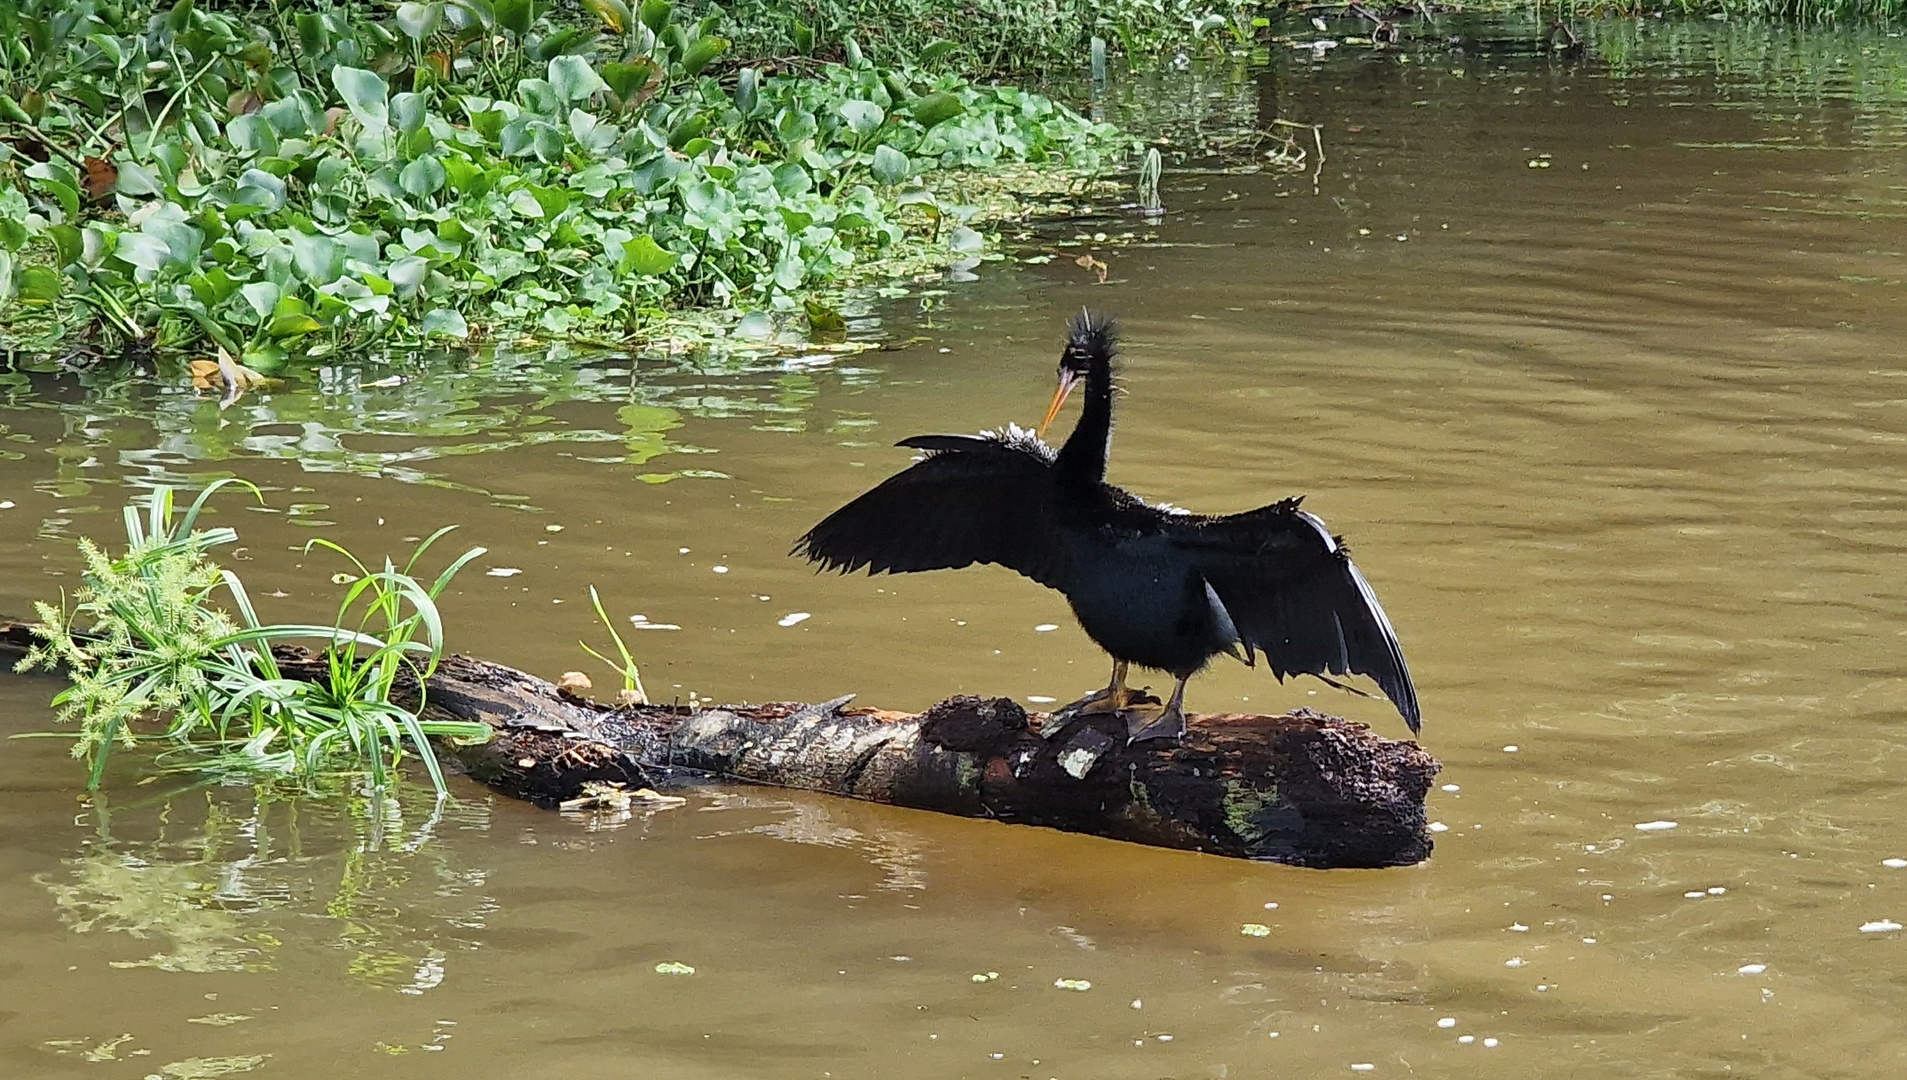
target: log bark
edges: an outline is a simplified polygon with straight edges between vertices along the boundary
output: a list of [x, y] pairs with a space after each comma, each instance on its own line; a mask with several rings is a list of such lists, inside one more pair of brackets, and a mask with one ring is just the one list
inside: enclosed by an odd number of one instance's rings
[[[507, 795], [549, 807], [576, 796], [592, 781], [661, 788], [707, 777], [801, 789], [919, 809], [1066, 830], [1139, 843], [1317, 868], [1402, 866], [1422, 861], [1433, 850], [1423, 801], [1440, 765], [1415, 743], [1382, 738], [1360, 724], [1306, 710], [1283, 715], [1197, 714], [1183, 743], [1125, 744], [1123, 722], [1111, 717], [1030, 714], [1009, 698], [952, 697], [916, 715], [849, 706], [851, 696], [817, 704], [611, 707], [574, 696], [542, 678], [483, 659], [452, 655], [428, 681], [427, 708], [436, 714], [486, 723], [495, 734], [487, 744], [445, 749], [471, 777]], [[318, 658], [288, 650], [279, 655], [289, 673], [318, 674]], [[25, 644], [26, 629], [0, 623], [0, 643]]]

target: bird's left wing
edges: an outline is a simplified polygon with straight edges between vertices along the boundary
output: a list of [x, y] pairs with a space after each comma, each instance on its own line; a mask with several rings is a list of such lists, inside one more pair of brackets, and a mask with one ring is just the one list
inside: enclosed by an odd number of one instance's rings
[[1262, 651], [1281, 681], [1287, 674], [1362, 674], [1371, 677], [1391, 700], [1414, 733], [1420, 730], [1420, 712], [1415, 690], [1397, 637], [1375, 594], [1342, 545], [1319, 518], [1299, 508], [1295, 498], [1251, 511], [1222, 517], [1188, 516], [1170, 526], [1173, 544], [1187, 553], [1233, 624], [1249, 659], [1252, 650]]
[[1063, 579], [1065, 561], [1053, 513], [1053, 451], [1030, 433], [1012, 427], [1000, 434], [915, 436], [897, 444], [926, 451], [922, 459], [826, 517], [795, 543], [794, 553], [844, 573], [865, 568], [871, 573], [899, 573], [964, 567], [976, 562], [998, 564], [1055, 589]]

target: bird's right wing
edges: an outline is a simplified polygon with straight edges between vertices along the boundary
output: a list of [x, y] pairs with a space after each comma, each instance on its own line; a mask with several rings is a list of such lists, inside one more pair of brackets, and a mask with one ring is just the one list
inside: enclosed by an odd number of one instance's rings
[[1065, 560], [1053, 512], [1053, 450], [1029, 433], [1011, 427], [1004, 434], [915, 436], [896, 444], [927, 451], [919, 461], [829, 515], [796, 542], [793, 553], [845, 573], [865, 568], [871, 573], [899, 573], [963, 567], [977, 562], [1001, 565], [1055, 589], [1064, 578]]

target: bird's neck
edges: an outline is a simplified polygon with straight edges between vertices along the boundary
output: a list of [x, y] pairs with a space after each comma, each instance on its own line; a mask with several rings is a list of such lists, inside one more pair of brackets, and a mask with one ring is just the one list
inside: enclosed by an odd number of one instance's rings
[[1112, 429], [1113, 384], [1110, 365], [1095, 364], [1088, 372], [1082, 412], [1079, 421], [1058, 453], [1055, 465], [1061, 483], [1070, 486], [1094, 486], [1104, 482]]

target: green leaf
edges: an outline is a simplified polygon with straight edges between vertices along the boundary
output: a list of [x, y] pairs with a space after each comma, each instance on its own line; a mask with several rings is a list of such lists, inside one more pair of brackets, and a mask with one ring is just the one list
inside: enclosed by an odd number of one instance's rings
[[745, 118], [754, 112], [758, 102], [759, 84], [759, 74], [755, 67], [744, 67], [738, 73], [734, 101], [737, 109]]
[[922, 48], [917, 58], [917, 62], [923, 66], [930, 65], [957, 50], [959, 46], [954, 42], [944, 39], [937, 39]]
[[443, 5], [439, 3], [428, 3], [406, 2], [398, 6], [395, 17], [400, 30], [413, 41], [421, 42], [436, 32], [443, 18]]
[[494, 9], [497, 28], [520, 37], [528, 34], [535, 22], [535, 11], [531, 0], [495, 0]]
[[392, 262], [389, 268], [389, 279], [399, 295], [408, 298], [416, 294], [425, 280], [429, 270], [428, 260], [415, 255], [398, 258]]
[[469, 329], [465, 319], [459, 312], [449, 308], [436, 308], [425, 314], [422, 321], [422, 331], [426, 337], [447, 337], [461, 339], [469, 337]]
[[668, 0], [644, 0], [640, 7], [640, 20], [652, 33], [659, 34], [668, 22], [674, 5]]
[[415, 159], [404, 167], [399, 176], [399, 184], [408, 194], [421, 199], [442, 189], [447, 179], [446, 168], [434, 157], [426, 156]]
[[273, 314], [280, 299], [281, 294], [279, 286], [268, 281], [246, 283], [239, 291], [259, 319], [267, 318]]
[[256, 206], [269, 211], [275, 211], [285, 207], [287, 195], [285, 182], [275, 175], [258, 168], [247, 169], [239, 179], [235, 201], [244, 205]]
[[292, 244], [294, 264], [301, 276], [314, 285], [328, 284], [338, 279], [343, 257], [343, 250], [335, 240], [325, 235], [299, 232], [292, 236]]
[[62, 277], [58, 271], [46, 266], [27, 266], [18, 272], [18, 294], [22, 299], [36, 301], [51, 301], [59, 299], [62, 289]]
[[630, 63], [613, 62], [603, 65], [602, 76], [616, 97], [626, 106], [633, 106], [647, 100], [664, 81], [664, 74], [660, 66], [650, 57], [642, 57]]
[[573, 55], [564, 55], [552, 59], [548, 65], [548, 82], [566, 103], [580, 102], [594, 94], [610, 89], [609, 85], [598, 75], [585, 58]]
[[663, 248], [650, 236], [645, 234], [623, 243], [623, 256], [618, 268], [620, 274], [632, 273], [645, 276], [656, 276], [667, 272], [675, 267], [679, 257]]
[[429, 94], [406, 92], [394, 95], [390, 103], [390, 110], [396, 130], [402, 135], [407, 137], [417, 134], [424, 126], [428, 113]]
[[851, 99], [841, 103], [837, 108], [850, 131], [859, 136], [865, 136], [878, 129], [885, 118], [885, 112], [880, 106], [870, 101]]
[[175, 34], [185, 31], [191, 24], [191, 17], [193, 12], [194, 0], [178, 0], [166, 15], [165, 22], [166, 28]]
[[681, 68], [686, 75], [692, 78], [699, 75], [710, 63], [728, 49], [730, 43], [726, 38], [712, 36], [699, 38], [693, 42], [680, 61]]
[[873, 154], [870, 170], [873, 176], [882, 183], [890, 185], [896, 184], [907, 178], [911, 171], [911, 163], [905, 154], [886, 144], [878, 145]]
[[945, 91], [939, 91], [921, 97], [912, 103], [911, 116], [921, 127], [930, 129], [945, 121], [961, 115], [965, 110], [965, 106], [956, 95]]
[[274, 317], [265, 329], [265, 333], [272, 338], [279, 339], [316, 332], [322, 329], [322, 325], [308, 314], [286, 314]]
[[142, 233], [123, 232], [119, 236], [112, 255], [133, 266], [156, 273], [171, 261], [171, 251], [168, 245], [158, 237]]
[[812, 330], [824, 333], [836, 333], [846, 331], [846, 321], [842, 314], [834, 307], [814, 299], [805, 299], [802, 304]]
[[597, 15], [608, 29], [615, 33], [623, 33], [633, 24], [634, 20], [631, 10], [625, 0], [585, 0], [585, 6]]
[[382, 78], [372, 71], [348, 66], [337, 66], [331, 72], [333, 84], [358, 122], [368, 130], [379, 131], [388, 126], [388, 90]]

